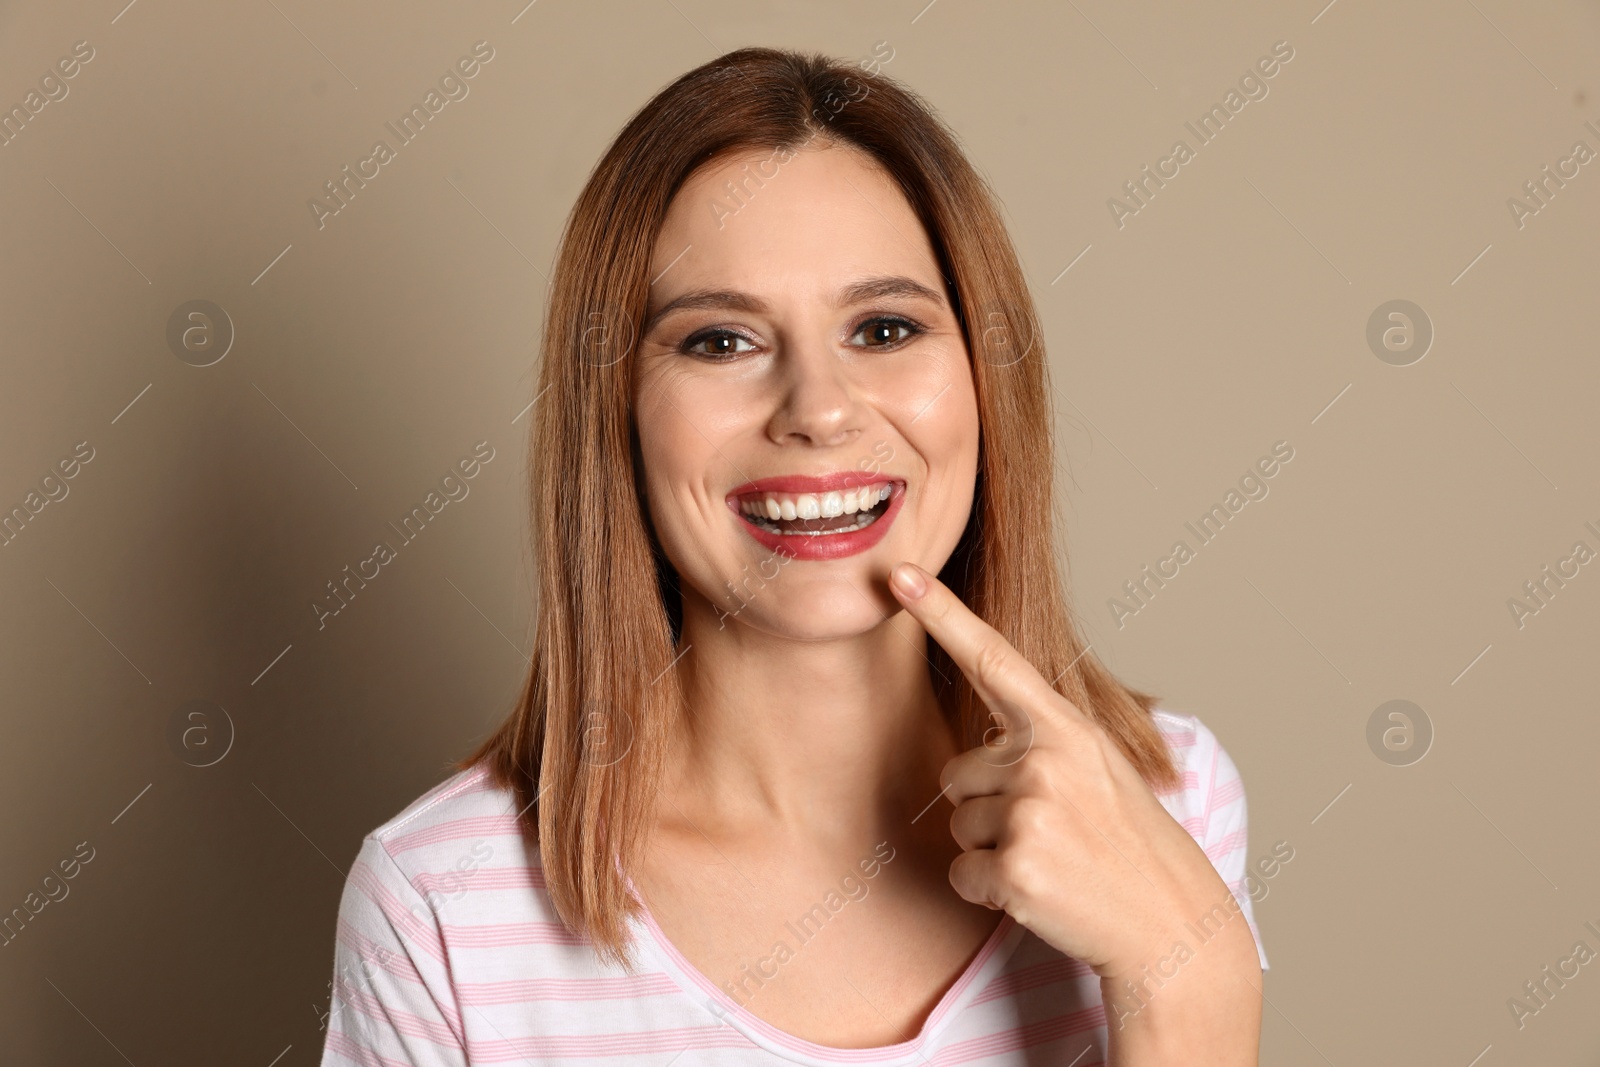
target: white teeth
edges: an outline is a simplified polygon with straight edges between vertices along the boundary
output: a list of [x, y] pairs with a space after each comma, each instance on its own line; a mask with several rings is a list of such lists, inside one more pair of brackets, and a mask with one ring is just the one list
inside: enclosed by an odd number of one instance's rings
[[776, 522], [829, 518], [869, 512], [893, 494], [893, 483], [880, 483], [875, 485], [859, 486], [840, 491], [828, 491], [821, 493], [767, 493], [743, 499], [739, 503], [740, 512], [755, 519]]

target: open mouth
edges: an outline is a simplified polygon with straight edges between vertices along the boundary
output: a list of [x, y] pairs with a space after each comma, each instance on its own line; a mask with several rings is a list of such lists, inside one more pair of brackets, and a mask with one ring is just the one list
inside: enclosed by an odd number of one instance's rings
[[815, 493], [756, 492], [739, 495], [736, 500], [737, 510], [753, 526], [774, 535], [824, 537], [851, 533], [864, 530], [880, 520], [892, 505], [897, 482], [890, 479], [842, 489]]

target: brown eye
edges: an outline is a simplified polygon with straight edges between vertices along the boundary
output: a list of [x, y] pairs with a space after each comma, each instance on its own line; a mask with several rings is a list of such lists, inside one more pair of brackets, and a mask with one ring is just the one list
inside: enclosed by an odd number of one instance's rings
[[[729, 359], [743, 353], [735, 347], [738, 342], [750, 343], [745, 337], [728, 330], [719, 329], [701, 332], [687, 339], [679, 349], [685, 354], [700, 356], [716, 361]], [[708, 344], [712, 347], [707, 350], [701, 350], [698, 346]]]
[[888, 317], [869, 319], [857, 332], [857, 336], [865, 335], [868, 341], [861, 347], [871, 347], [894, 348], [922, 332], [921, 328], [908, 320]]

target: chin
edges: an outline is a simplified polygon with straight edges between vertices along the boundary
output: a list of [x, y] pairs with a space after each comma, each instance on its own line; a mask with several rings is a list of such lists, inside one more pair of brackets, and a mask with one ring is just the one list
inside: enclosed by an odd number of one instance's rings
[[[820, 641], [858, 636], [873, 629], [900, 610], [882, 581], [871, 578], [865, 565], [856, 573], [814, 577], [803, 580], [786, 571], [762, 588], [741, 591], [743, 607], [736, 600], [716, 609], [716, 617], [723, 629], [742, 624], [773, 636], [805, 641]], [[802, 565], [790, 562], [785, 567]]]

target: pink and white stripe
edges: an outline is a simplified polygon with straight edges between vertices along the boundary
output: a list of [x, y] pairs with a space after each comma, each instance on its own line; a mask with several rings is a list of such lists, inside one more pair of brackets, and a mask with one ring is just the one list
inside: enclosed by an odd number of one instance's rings
[[[678, 1067], [872, 1064], [877, 1067], [1012, 1067], [1048, 1061], [1095, 1067], [1106, 1059], [1107, 1019], [1097, 979], [1084, 963], [1062, 954], [1007, 917], [941, 999], [913, 1039], [897, 1044], [859, 1050], [820, 1045], [787, 1033], [738, 1005], [678, 952], [647, 913], [632, 923], [641, 967], [634, 975], [604, 963], [565, 926], [549, 900], [537, 851], [527, 849], [513, 817], [520, 805], [478, 769], [447, 778], [367, 837], [345, 883], [336, 929], [333, 994], [322, 1067], [453, 1067], [498, 1063]], [[1201, 846], [1240, 905], [1267, 966], [1245, 885], [1248, 840], [1245, 790], [1236, 767], [1210, 730], [1195, 717], [1158, 709], [1154, 721], [1182, 768], [1182, 784], [1157, 798]]]

